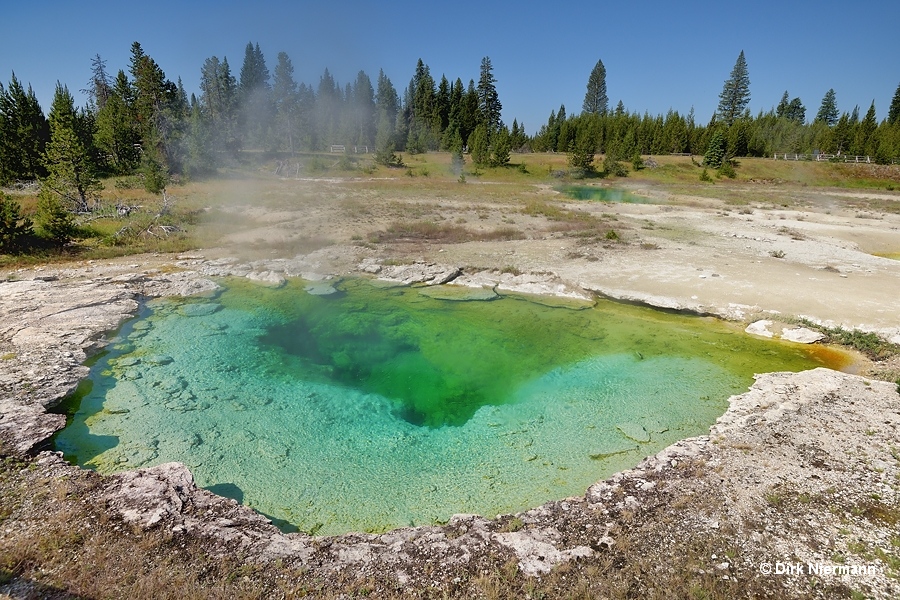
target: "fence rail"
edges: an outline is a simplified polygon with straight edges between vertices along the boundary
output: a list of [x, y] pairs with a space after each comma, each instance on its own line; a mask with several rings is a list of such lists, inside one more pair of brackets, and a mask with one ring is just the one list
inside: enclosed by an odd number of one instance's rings
[[[773, 157], [776, 160], [811, 161], [826, 162], [836, 162], [851, 163], [870, 164], [876, 162], [869, 156], [840, 155], [828, 154], [810, 154], [788, 153], [775, 153]], [[889, 160], [891, 164], [900, 164], [900, 157]]]

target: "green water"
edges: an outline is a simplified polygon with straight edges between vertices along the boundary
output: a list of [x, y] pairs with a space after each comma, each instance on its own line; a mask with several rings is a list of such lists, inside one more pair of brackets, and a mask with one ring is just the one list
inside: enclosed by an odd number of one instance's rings
[[635, 195], [620, 189], [592, 186], [582, 186], [568, 185], [560, 188], [561, 192], [577, 200], [587, 200], [617, 203], [650, 204], [659, 204], [660, 202], [654, 199]]
[[310, 295], [299, 280], [278, 291], [235, 281], [215, 299], [150, 301], [141, 317], [127, 324], [70, 403], [71, 421], [55, 442], [71, 461], [107, 473], [177, 460], [190, 466], [199, 485], [247, 504], [286, 526], [320, 534], [369, 531], [445, 521], [454, 513], [496, 514], [521, 510], [555, 499], [582, 493], [589, 485], [686, 436], [702, 434], [726, 408], [728, 395], [746, 390], [755, 372], [805, 369], [821, 364], [803, 347], [758, 340], [711, 319], [689, 318], [605, 301], [590, 309], [553, 308], [517, 297], [482, 302], [432, 299], [414, 288], [384, 288], [359, 280], [346, 280], [329, 296]]

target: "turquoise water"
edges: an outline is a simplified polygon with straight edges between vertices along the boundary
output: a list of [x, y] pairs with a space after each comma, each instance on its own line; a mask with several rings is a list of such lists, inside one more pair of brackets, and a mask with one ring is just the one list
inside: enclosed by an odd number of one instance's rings
[[604, 301], [591, 309], [552, 308], [517, 297], [482, 302], [431, 299], [414, 288], [381, 288], [360, 280], [346, 280], [329, 296], [309, 294], [299, 280], [278, 291], [235, 281], [216, 299], [152, 300], [139, 318], [127, 324], [69, 403], [71, 422], [56, 438], [56, 447], [74, 462], [107, 473], [175, 461], [189, 465], [199, 485], [252, 506], [286, 527], [319, 534], [371, 531], [446, 521], [454, 513], [496, 514], [526, 509], [550, 500], [583, 493], [590, 484], [686, 436], [702, 434], [726, 408], [728, 396], [746, 389], [754, 372], [803, 369], [823, 364], [805, 348], [757, 340], [710, 319], [688, 318]]
[[660, 200], [635, 195], [623, 190], [618, 189], [594, 186], [582, 186], [569, 185], [561, 187], [560, 191], [573, 198], [579, 200], [587, 200], [617, 203], [650, 204], [659, 204]]

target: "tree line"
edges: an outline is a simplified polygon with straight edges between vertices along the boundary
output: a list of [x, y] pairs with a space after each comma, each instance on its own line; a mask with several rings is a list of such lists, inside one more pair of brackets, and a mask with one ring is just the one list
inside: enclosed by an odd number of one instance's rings
[[[718, 168], [738, 157], [770, 156], [777, 152], [865, 155], [882, 164], [900, 157], [900, 85], [891, 102], [887, 118], [878, 123], [874, 100], [862, 118], [858, 108], [840, 113], [833, 88], [827, 91], [814, 118], [808, 122], [803, 102], [786, 91], [777, 105], [754, 116], [749, 112], [750, 80], [743, 50], [723, 87], [717, 110], [706, 125], [697, 123], [693, 109], [685, 115], [673, 110], [659, 116], [628, 111], [621, 101], [610, 110], [604, 63], [599, 60], [589, 76], [581, 113], [569, 115], [562, 104], [532, 137], [516, 119], [509, 128], [500, 118], [502, 107], [490, 58], [482, 58], [478, 80], [436, 78], [420, 58], [402, 96], [382, 70], [374, 83], [364, 71], [342, 87], [326, 69], [316, 86], [296, 81], [290, 56], [279, 52], [272, 74], [258, 44], [248, 43], [238, 77], [234, 75], [226, 58], [210, 57], [202, 64], [199, 95], [186, 93], [180, 78], [172, 82], [157, 63], [135, 41], [127, 68], [111, 75], [99, 54], [92, 59], [87, 106], [77, 108], [68, 87], [58, 82], [47, 118], [29, 84], [27, 90], [14, 74], [6, 86], [0, 84], [0, 186], [16, 180], [41, 180], [36, 220], [47, 238], [65, 244], [72, 232], [72, 215], [90, 212], [97, 205], [102, 177], [139, 174], [147, 191], [159, 194], [173, 175], [200, 178], [248, 150], [279, 152], [324, 151], [334, 144], [374, 153], [376, 162], [390, 167], [402, 164], [396, 152], [450, 151], [459, 165], [466, 153], [476, 165], [506, 166], [515, 151], [567, 152], [573, 169], [593, 172], [595, 154], [605, 155], [604, 172], [619, 172], [618, 161], [631, 159], [637, 166], [642, 155], [677, 154], [703, 155], [705, 164]], [[22, 243], [26, 222], [11, 199], [0, 196], [0, 252]]]
[[665, 116], [629, 112], [620, 100], [614, 109], [609, 109], [604, 66], [600, 60], [590, 75], [582, 111], [578, 114], [567, 114], [565, 106], [551, 112], [548, 120], [528, 143], [533, 151], [569, 152], [572, 167], [593, 169], [594, 154], [602, 154], [611, 161], [636, 160], [642, 155], [687, 154], [703, 156], [708, 166], [719, 167], [724, 163], [738, 157], [770, 157], [777, 153], [790, 153], [868, 156], [872, 162], [885, 164], [900, 159], [900, 84], [892, 98], [887, 118], [878, 123], [874, 99], [862, 118], [858, 105], [850, 111], [839, 112], [833, 88], [826, 92], [813, 119], [807, 120], [805, 107], [799, 97], [792, 98], [786, 90], [779, 103], [768, 111], [760, 111], [754, 116], [749, 112], [750, 82], [746, 59], [742, 50], [720, 95], [717, 110], [706, 124], [697, 123], [693, 108], [686, 115], [670, 109]]
[[[68, 87], [58, 82], [47, 118], [29, 84], [27, 91], [14, 73], [7, 87], [0, 84], [0, 186], [18, 180], [41, 180], [36, 220], [45, 238], [64, 245], [74, 233], [73, 215], [91, 212], [97, 205], [102, 177], [139, 174], [147, 191], [161, 193], [172, 176], [201, 177], [238, 158], [242, 151], [298, 152], [328, 150], [333, 144], [375, 153], [375, 161], [392, 167], [402, 164], [397, 152], [417, 153], [440, 149], [450, 151], [461, 161], [464, 148], [478, 165], [508, 164], [510, 151], [527, 143], [524, 127], [514, 120], [511, 131], [500, 118], [502, 108], [489, 56], [482, 59], [478, 81], [436, 79], [420, 58], [402, 98], [389, 78], [380, 70], [375, 87], [366, 72], [360, 70], [354, 81], [342, 87], [326, 69], [316, 86], [295, 81], [291, 58], [282, 51], [271, 74], [258, 44], [248, 43], [239, 76], [233, 74], [227, 58], [210, 57], [201, 65], [200, 93], [188, 96], [180, 78], [173, 83], [137, 41], [132, 44], [129, 65], [112, 76], [99, 54], [92, 59], [87, 106], [77, 108]], [[22, 245], [32, 222], [21, 217], [17, 203], [0, 196], [0, 253]]]

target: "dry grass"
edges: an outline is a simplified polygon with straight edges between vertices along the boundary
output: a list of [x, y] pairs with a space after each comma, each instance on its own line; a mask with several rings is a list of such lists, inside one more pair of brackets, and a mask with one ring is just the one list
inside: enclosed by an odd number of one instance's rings
[[393, 223], [384, 230], [371, 233], [368, 238], [371, 243], [412, 242], [447, 243], [461, 243], [473, 241], [504, 241], [524, 238], [524, 234], [517, 229], [508, 227], [494, 229], [486, 231], [477, 231], [458, 225], [435, 223], [431, 221], [406, 221]]

